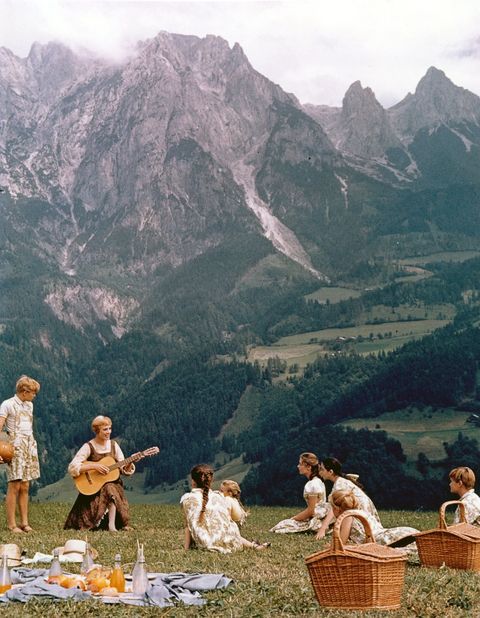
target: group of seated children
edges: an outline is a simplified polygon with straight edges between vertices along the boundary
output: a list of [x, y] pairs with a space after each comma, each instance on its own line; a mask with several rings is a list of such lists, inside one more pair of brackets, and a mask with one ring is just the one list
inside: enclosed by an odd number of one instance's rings
[[[335, 519], [351, 510], [359, 511], [361, 518], [344, 516], [339, 533], [343, 543], [360, 544], [364, 542], [366, 534], [361, 519], [366, 520], [377, 543], [393, 547], [403, 547], [410, 551], [415, 551], [415, 534], [420, 532], [414, 528], [403, 526], [388, 528], [383, 527], [375, 506], [358, 482], [358, 475], [343, 475], [341, 463], [333, 458], [326, 458], [320, 462], [314, 453], [301, 453], [297, 468], [299, 473], [308, 479], [303, 492], [306, 508], [290, 518], [280, 521], [270, 531], [277, 533], [316, 532], [316, 539], [322, 539]], [[259, 550], [268, 547], [270, 543], [261, 543], [243, 538], [239, 528], [245, 521], [247, 514], [240, 501], [240, 486], [234, 481], [223, 481], [219, 491], [212, 491], [213, 468], [201, 463], [191, 470], [192, 490], [182, 496], [181, 503], [185, 519], [185, 550], [194, 547], [226, 553], [248, 548]], [[475, 476], [469, 467], [457, 467], [450, 472], [450, 491], [458, 496], [465, 507], [466, 522], [480, 526], [480, 497], [474, 492]], [[327, 501], [324, 479], [334, 483]], [[456, 510], [454, 522], [459, 522], [459, 509]]]
[[191, 482], [192, 490], [182, 496], [181, 503], [185, 519], [185, 529], [184, 548], [189, 549], [193, 544], [198, 548], [227, 553], [246, 548], [257, 550], [262, 550], [268, 547], [270, 543], [260, 543], [256, 541], [250, 541], [242, 537], [239, 527], [245, 520], [247, 514], [239, 501], [240, 489], [235, 481], [224, 482], [219, 492], [211, 490], [213, 478], [213, 469], [205, 464], [200, 464], [191, 469]]

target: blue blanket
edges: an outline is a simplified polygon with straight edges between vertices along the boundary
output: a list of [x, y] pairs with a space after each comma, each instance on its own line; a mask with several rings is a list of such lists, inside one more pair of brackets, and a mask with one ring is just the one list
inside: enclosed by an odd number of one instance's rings
[[158, 573], [145, 594], [141, 596], [125, 595], [117, 597], [92, 597], [92, 594], [75, 588], [67, 589], [55, 584], [49, 584], [45, 580], [48, 573], [48, 569], [31, 569], [19, 567], [11, 570], [12, 583], [22, 585], [8, 590], [5, 594], [0, 596], [0, 602], [20, 601], [24, 603], [31, 599], [47, 599], [56, 600], [71, 599], [80, 601], [90, 598], [95, 598], [107, 603], [119, 603], [133, 605], [165, 607], [171, 607], [174, 601], [180, 601], [188, 605], [201, 605], [206, 602], [201, 596], [201, 592], [225, 588], [233, 581], [222, 574], [189, 573]]

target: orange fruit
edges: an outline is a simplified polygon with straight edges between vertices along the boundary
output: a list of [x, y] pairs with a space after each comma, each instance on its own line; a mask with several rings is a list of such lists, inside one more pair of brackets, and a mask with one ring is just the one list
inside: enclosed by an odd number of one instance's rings
[[88, 586], [89, 590], [93, 592], [99, 592], [104, 588], [109, 587], [110, 583], [109, 579], [105, 577], [99, 576], [90, 582]]

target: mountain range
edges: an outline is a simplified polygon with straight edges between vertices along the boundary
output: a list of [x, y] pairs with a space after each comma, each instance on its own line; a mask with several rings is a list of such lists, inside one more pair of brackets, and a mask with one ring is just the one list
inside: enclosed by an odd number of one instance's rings
[[[387, 254], [399, 257], [417, 244], [431, 248], [468, 247], [477, 242], [479, 215], [477, 194], [480, 134], [480, 98], [452, 83], [442, 72], [432, 67], [420, 81], [415, 92], [387, 111], [381, 107], [372, 91], [356, 81], [346, 92], [342, 109], [305, 105], [253, 69], [238, 43], [231, 48], [220, 36], [201, 38], [163, 33], [139, 45], [136, 54], [123, 63], [113, 64], [97, 58], [77, 55], [61, 44], [33, 45], [27, 58], [20, 59], [3, 47], [0, 51], [0, 182], [5, 189], [0, 215], [6, 241], [12, 252], [27, 251], [57, 271], [43, 298], [59, 318], [78, 326], [99, 318], [109, 320], [118, 337], [140, 313], [147, 283], [155, 273], [183, 265], [213, 248], [227, 244], [240, 231], [250, 238], [263, 235], [270, 241], [272, 253], [281, 252], [315, 279], [328, 280], [347, 270], [353, 258], [359, 262]], [[122, 291], [108, 284], [114, 272]]]
[[[73, 446], [87, 437], [88, 419], [103, 410], [126, 409], [140, 399], [146, 407], [155, 390], [178, 378], [183, 393], [188, 393], [189, 381], [178, 368], [188, 355], [199, 354], [204, 359], [220, 352], [233, 353], [252, 343], [273, 338], [275, 324], [295, 333], [294, 302], [321, 285], [355, 279], [359, 271], [380, 268], [406, 256], [440, 251], [478, 248], [480, 233], [480, 97], [453, 84], [442, 71], [430, 67], [415, 91], [390, 109], [383, 109], [371, 89], [355, 82], [347, 91], [341, 108], [306, 105], [253, 69], [241, 48], [214, 35], [201, 38], [163, 32], [140, 44], [129, 59], [115, 63], [86, 54], [80, 55], [58, 43], [34, 44], [26, 59], [0, 47], [0, 394], [6, 399], [19, 373], [31, 373], [46, 385], [39, 429], [44, 458], [54, 470], [46, 480], [58, 479]], [[237, 403], [248, 378], [238, 378], [239, 388], [228, 396], [228, 410], [223, 409], [223, 391], [210, 407], [223, 412], [211, 419], [211, 439]], [[133, 447], [137, 418], [126, 421]], [[191, 360], [182, 367], [191, 376], [198, 366]], [[55, 445], [66, 440], [59, 453]]]

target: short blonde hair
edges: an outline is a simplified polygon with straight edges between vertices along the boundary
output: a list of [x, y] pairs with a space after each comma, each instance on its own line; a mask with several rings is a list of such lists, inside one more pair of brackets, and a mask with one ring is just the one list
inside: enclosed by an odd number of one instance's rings
[[27, 391], [31, 392], [38, 393], [40, 389], [40, 383], [34, 379], [26, 375], [22, 375], [16, 382], [16, 393], [19, 394]]
[[100, 429], [100, 428], [106, 425], [112, 425], [112, 421], [108, 416], [98, 415], [93, 420], [91, 424], [92, 431], [97, 435]]
[[227, 479], [222, 482], [220, 486], [221, 491], [227, 493], [234, 498], [240, 498], [241, 490], [239, 485], [236, 481]]
[[472, 469], [468, 467], [457, 467], [452, 470], [449, 474], [449, 478], [458, 483], [460, 482], [468, 489], [474, 488], [476, 479], [474, 473]]
[[358, 508], [358, 503], [357, 499], [352, 491], [348, 490], [335, 490], [330, 496], [329, 500], [333, 506], [339, 508], [342, 512], [344, 511]]

